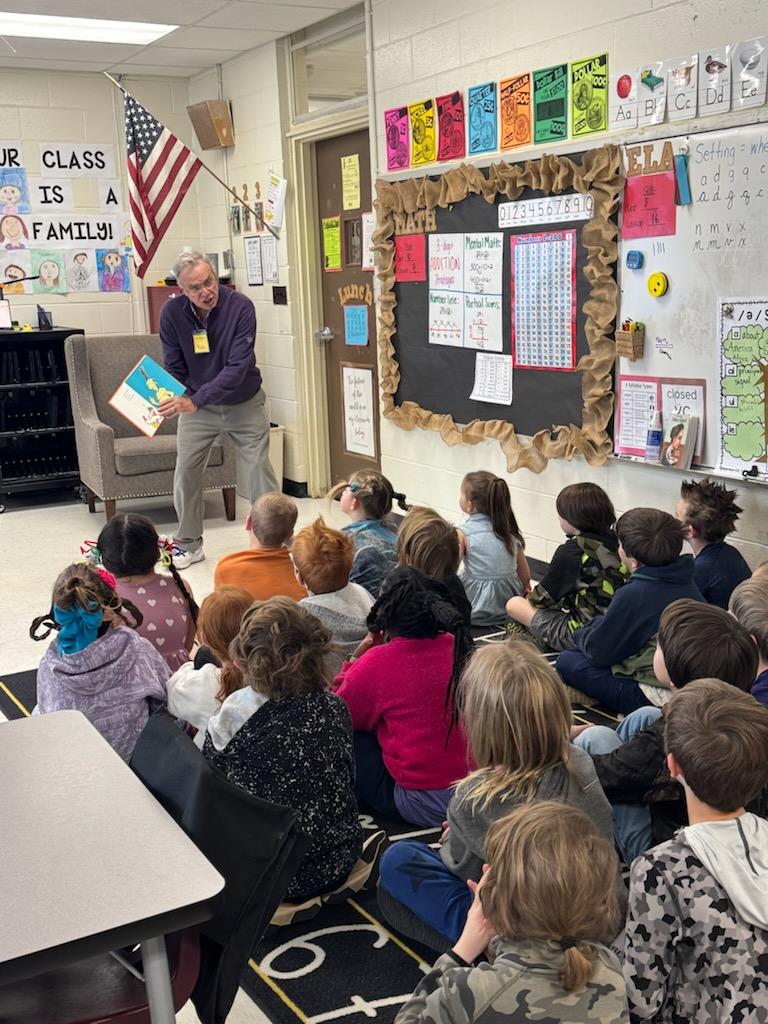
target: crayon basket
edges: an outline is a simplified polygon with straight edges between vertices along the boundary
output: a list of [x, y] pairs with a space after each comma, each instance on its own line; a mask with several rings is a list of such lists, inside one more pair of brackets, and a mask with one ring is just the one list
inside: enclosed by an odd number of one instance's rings
[[644, 350], [644, 328], [640, 328], [636, 331], [618, 330], [615, 331], [615, 335], [616, 355], [628, 359], [631, 363], [643, 357]]

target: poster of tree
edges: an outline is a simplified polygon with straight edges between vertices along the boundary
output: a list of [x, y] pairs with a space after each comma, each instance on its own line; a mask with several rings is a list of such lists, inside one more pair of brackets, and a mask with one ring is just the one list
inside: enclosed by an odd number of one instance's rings
[[765, 413], [768, 394], [768, 299], [720, 299], [719, 338], [721, 355], [720, 450], [720, 468], [727, 471], [744, 471], [756, 466], [761, 476], [768, 475], [768, 418]]

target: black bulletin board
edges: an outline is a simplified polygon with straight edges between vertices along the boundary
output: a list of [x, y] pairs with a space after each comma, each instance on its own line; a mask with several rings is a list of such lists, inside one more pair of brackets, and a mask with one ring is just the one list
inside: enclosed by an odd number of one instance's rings
[[[614, 323], [618, 296], [615, 278], [616, 244], [616, 208], [622, 180], [617, 147], [605, 147], [564, 158], [549, 156], [523, 164], [499, 164], [483, 171], [467, 165], [437, 177], [377, 183], [378, 224], [373, 247], [385, 257], [378, 262], [381, 285], [379, 344], [382, 361], [383, 412], [403, 427], [438, 430], [449, 444], [474, 443], [491, 436], [501, 441], [511, 470], [523, 466], [539, 472], [551, 457], [570, 457], [579, 450], [592, 463], [604, 462], [612, 448], [608, 432], [613, 410]], [[594, 199], [593, 219], [503, 229], [503, 353], [512, 352], [511, 257], [509, 239], [511, 235], [566, 230], [576, 230], [576, 371], [514, 368], [513, 399], [511, 407], [471, 401], [476, 350], [428, 344], [428, 282], [396, 282], [394, 274], [394, 236], [424, 225], [438, 233], [499, 232], [497, 205], [503, 201], [590, 192]], [[433, 212], [427, 217], [418, 218], [421, 210]], [[521, 442], [518, 433], [531, 438]]]

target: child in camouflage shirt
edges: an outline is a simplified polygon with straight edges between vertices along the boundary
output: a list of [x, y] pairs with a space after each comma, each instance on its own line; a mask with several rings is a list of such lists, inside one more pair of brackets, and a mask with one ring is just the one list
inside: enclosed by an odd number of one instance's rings
[[618, 541], [613, 529], [616, 518], [612, 503], [605, 491], [596, 484], [586, 482], [567, 486], [557, 495], [556, 506], [561, 527], [568, 540], [557, 548], [545, 575], [527, 598], [513, 597], [506, 603], [507, 614], [518, 624], [528, 629], [542, 650], [559, 652], [573, 648], [572, 633], [604, 612], [615, 592], [628, 578], [628, 571], [621, 563], [618, 553]]
[[[533, 1020], [554, 1024], [626, 1024], [628, 1018], [621, 969], [616, 956], [607, 946], [620, 926], [622, 917], [617, 859], [610, 842], [599, 835], [583, 811], [552, 801], [526, 803], [495, 823], [488, 832], [486, 845], [487, 863], [480, 883], [469, 883], [475, 895], [464, 930], [450, 952], [441, 955], [397, 1015], [396, 1024], [499, 1024], [523, 1024]], [[473, 966], [490, 944], [492, 960]]]

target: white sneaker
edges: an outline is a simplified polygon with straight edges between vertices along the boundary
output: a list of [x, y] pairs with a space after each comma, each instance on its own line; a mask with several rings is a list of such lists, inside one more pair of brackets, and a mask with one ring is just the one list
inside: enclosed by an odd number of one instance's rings
[[205, 555], [202, 547], [195, 550], [190, 550], [174, 546], [173, 553], [173, 564], [177, 570], [182, 570], [186, 569], [195, 563], [205, 560]]

